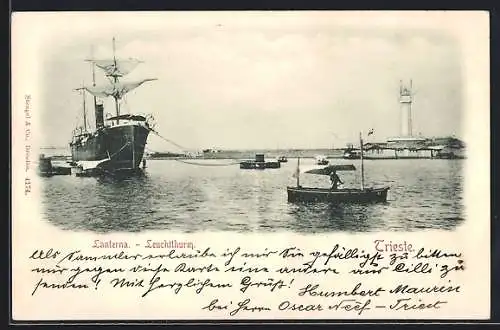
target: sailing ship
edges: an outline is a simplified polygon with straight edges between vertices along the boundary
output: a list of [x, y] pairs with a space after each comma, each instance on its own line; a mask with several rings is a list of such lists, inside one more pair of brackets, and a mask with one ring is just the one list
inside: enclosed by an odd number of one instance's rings
[[[143, 61], [135, 59], [118, 59], [116, 55], [115, 38], [113, 38], [113, 59], [92, 59], [85, 60], [92, 64], [93, 85], [76, 88], [83, 94], [83, 126], [75, 130], [70, 144], [72, 161], [79, 165], [85, 163], [106, 171], [133, 171], [138, 170], [143, 157], [148, 135], [153, 129], [152, 115], [130, 114], [120, 114], [121, 102], [126, 94], [148, 81], [156, 80], [156, 78], [143, 79], [138, 81], [124, 82], [119, 80], [128, 74]], [[95, 127], [91, 129], [87, 123], [87, 114], [85, 101], [87, 92], [93, 95], [95, 119]], [[115, 115], [107, 115], [104, 119], [104, 99], [113, 98], [115, 107]], [[105, 85], [99, 86], [95, 84], [95, 66], [103, 71], [108, 80]]]
[[[315, 202], [338, 203], [356, 203], [379, 202], [386, 202], [389, 187], [385, 186], [381, 187], [365, 187], [363, 153], [363, 142], [362, 135], [360, 132], [360, 141], [361, 151], [360, 155], [361, 163], [361, 188], [351, 188], [335, 189], [325, 188], [303, 187], [300, 184], [300, 157], [297, 161], [297, 169], [294, 175], [297, 178], [296, 187], [287, 187], [288, 202]], [[351, 164], [347, 165], [330, 165], [323, 168], [309, 170], [305, 172], [310, 174], [329, 175], [337, 171], [348, 171], [355, 170], [355, 166]]]

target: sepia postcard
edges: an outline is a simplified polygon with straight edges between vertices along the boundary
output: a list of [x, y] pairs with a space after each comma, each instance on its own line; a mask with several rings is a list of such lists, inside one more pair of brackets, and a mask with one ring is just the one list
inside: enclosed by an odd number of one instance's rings
[[11, 316], [13, 321], [137, 321], [348, 320], [486, 320], [490, 318], [490, 247], [489, 14], [481, 11], [221, 11], [159, 12], [19, 12], [12, 14], [12, 123]]

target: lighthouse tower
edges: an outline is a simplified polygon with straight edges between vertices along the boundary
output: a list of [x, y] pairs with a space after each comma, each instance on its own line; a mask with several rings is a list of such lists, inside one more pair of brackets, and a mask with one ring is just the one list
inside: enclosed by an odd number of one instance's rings
[[413, 100], [412, 87], [412, 81], [411, 79], [409, 85], [404, 85], [402, 81], [400, 81], [400, 98], [399, 96], [401, 119], [401, 137], [413, 137], [412, 126], [412, 104]]

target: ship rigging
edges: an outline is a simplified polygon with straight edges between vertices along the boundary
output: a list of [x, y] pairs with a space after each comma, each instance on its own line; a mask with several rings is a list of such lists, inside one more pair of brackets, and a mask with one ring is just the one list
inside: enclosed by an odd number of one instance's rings
[[[76, 89], [82, 92], [84, 100], [83, 110], [84, 116], [84, 124], [83, 131], [75, 132], [70, 144], [73, 161], [78, 163], [91, 162], [96, 165], [95, 169], [111, 171], [122, 170], [134, 170], [138, 169], [144, 154], [144, 149], [146, 145], [148, 136], [153, 126], [152, 115], [132, 114], [120, 114], [120, 102], [126, 94], [140, 86], [146, 82], [156, 80], [156, 78], [148, 78], [136, 81], [121, 82], [122, 78], [134, 70], [142, 61], [133, 58], [125, 59], [117, 59], [116, 52], [115, 40], [113, 37], [113, 59], [86, 59], [92, 66], [92, 85]], [[92, 94], [94, 98], [95, 126], [94, 130], [87, 129], [87, 117], [85, 99], [85, 92]], [[98, 99], [105, 99], [111, 97], [114, 101], [115, 115], [104, 119], [104, 104]], [[95, 67], [101, 69], [109, 81], [103, 85], [96, 85], [96, 78]]]

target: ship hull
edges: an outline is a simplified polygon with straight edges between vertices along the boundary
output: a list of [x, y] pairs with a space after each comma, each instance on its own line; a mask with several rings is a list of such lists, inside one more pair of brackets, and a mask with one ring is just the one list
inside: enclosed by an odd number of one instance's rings
[[364, 203], [387, 202], [387, 194], [390, 187], [357, 189], [343, 189], [333, 190], [325, 188], [288, 187], [287, 186], [288, 202], [320, 202], [337, 204], [335, 203]]
[[100, 169], [113, 171], [118, 170], [134, 170], [138, 169], [143, 158], [145, 147], [149, 133], [148, 129], [140, 125], [131, 125], [120, 125], [112, 127], [106, 127], [83, 139], [79, 139], [70, 143], [72, 158], [73, 161], [95, 161], [108, 160], [99, 164]]

